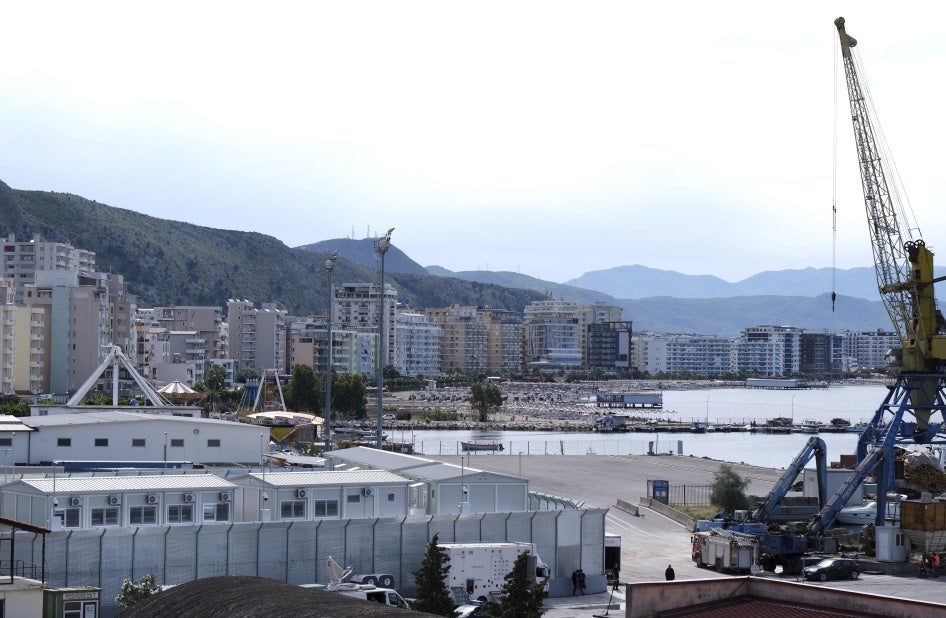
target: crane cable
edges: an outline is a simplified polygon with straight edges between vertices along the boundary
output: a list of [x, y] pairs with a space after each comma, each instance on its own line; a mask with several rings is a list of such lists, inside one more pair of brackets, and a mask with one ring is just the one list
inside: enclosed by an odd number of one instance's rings
[[[832, 277], [832, 291], [831, 296], [832, 314], [835, 310], [836, 294], [836, 258], [837, 236], [837, 155], [838, 131], [838, 45], [833, 45], [834, 51], [833, 127], [832, 195], [832, 265], [831, 269]], [[832, 31], [832, 39], [834, 34]]]

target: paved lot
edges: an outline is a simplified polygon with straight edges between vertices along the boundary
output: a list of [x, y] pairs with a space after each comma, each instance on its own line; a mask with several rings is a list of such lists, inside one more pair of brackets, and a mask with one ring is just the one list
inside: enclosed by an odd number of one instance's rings
[[[662, 580], [667, 563], [673, 564], [677, 579], [700, 579], [730, 576], [706, 569], [698, 569], [691, 561], [689, 544], [690, 532], [675, 522], [653, 511], [640, 509], [641, 516], [635, 516], [613, 507], [618, 498], [635, 505], [645, 494], [648, 479], [665, 479], [672, 483], [710, 484], [721, 462], [685, 456], [532, 456], [522, 455], [521, 460], [521, 475], [530, 478], [530, 490], [584, 500], [588, 505], [610, 509], [606, 519], [606, 531], [622, 536], [622, 582]], [[806, 584], [814, 586], [828, 586], [874, 594], [946, 604], [946, 574], [938, 578], [921, 579], [911, 574], [903, 576], [863, 574], [857, 581], [845, 580]], [[610, 591], [582, 597], [568, 597], [548, 600], [546, 618], [586, 617], [605, 615], [623, 616], [623, 588], [612, 596]], [[782, 471], [731, 463], [739, 475], [750, 480], [748, 494], [767, 495]], [[472, 468], [519, 475], [519, 455], [476, 455], [466, 458]], [[458, 456], [430, 458], [455, 463]], [[795, 581], [795, 577], [784, 577], [788, 581]], [[792, 456], [786, 455], [786, 464]]]

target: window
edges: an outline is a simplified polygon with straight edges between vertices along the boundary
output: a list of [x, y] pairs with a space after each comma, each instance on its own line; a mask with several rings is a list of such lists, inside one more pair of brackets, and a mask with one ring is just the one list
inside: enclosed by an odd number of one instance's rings
[[207, 446], [210, 447], [215, 447], [219, 448], [220, 446], [220, 440], [218, 439], [208, 439], [207, 442]]
[[146, 440], [143, 438], [133, 438], [132, 441], [132, 447], [145, 447], [146, 445]]
[[94, 441], [94, 446], [97, 447], [108, 447], [110, 441], [106, 438], [96, 438]]
[[170, 505], [167, 509], [167, 524], [193, 523], [194, 519], [194, 512], [193, 505], [189, 504], [182, 504], [178, 505]]
[[71, 447], [71, 438], [58, 438], [57, 441], [57, 446], [60, 447]]
[[12, 446], [12, 439], [9, 437], [3, 437], [5, 438], [0, 438], [0, 446], [3, 446], [8, 447]]
[[314, 504], [314, 517], [338, 517], [339, 511], [339, 504], [338, 500], [316, 500]]
[[203, 506], [203, 521], [230, 521], [230, 503], [210, 503]]
[[175, 439], [171, 439], [170, 446], [173, 448], [183, 448], [184, 446], [184, 440], [179, 438]]
[[346, 496], [346, 502], [349, 504], [356, 504], [360, 503], [361, 499], [360, 501], [361, 496], [357, 494], [351, 494]]
[[305, 500], [286, 500], [281, 502], [281, 519], [301, 519], [306, 517], [305, 510]]
[[132, 506], [129, 510], [129, 525], [153, 525], [157, 523], [156, 512], [156, 506]]
[[101, 507], [99, 508], [92, 508], [91, 511], [90, 525], [94, 527], [101, 526], [117, 526], [119, 523], [119, 507]]
[[54, 516], [59, 518], [61, 525], [65, 528], [76, 528], [80, 527], [80, 508], [65, 508], [63, 509], [56, 509], [54, 512]]
[[392, 492], [387, 494], [387, 501], [390, 502], [394, 502], [395, 500], [395, 493]]

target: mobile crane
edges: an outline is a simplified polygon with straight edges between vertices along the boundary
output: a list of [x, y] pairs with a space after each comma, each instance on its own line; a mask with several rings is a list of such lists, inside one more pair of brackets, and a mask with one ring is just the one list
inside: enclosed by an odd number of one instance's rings
[[898, 193], [890, 191], [885, 172], [888, 165], [883, 155], [871, 121], [871, 108], [861, 87], [856, 59], [852, 51], [858, 42], [846, 32], [844, 17], [838, 17], [834, 23], [838, 31], [865, 204], [879, 292], [902, 346], [890, 352], [888, 359], [897, 379], [860, 438], [857, 447], [858, 474], [869, 473], [873, 468], [877, 481], [877, 526], [883, 525], [887, 493], [895, 484], [893, 448], [898, 444], [944, 444], [944, 386], [946, 359], [946, 323], [935, 302], [933, 284], [946, 278], [934, 278], [933, 255], [921, 238], [914, 239], [906, 223]]

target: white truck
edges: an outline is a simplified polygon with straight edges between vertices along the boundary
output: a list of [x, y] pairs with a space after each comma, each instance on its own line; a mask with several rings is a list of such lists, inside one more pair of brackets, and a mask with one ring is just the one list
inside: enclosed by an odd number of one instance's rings
[[505, 583], [505, 576], [511, 572], [517, 557], [523, 553], [528, 554], [527, 564], [528, 574], [538, 582], [544, 582], [547, 590], [548, 567], [538, 556], [532, 543], [522, 542], [497, 542], [493, 543], [442, 543], [437, 545], [445, 550], [450, 559], [447, 585], [457, 602], [462, 604], [470, 600], [485, 601], [490, 599], [490, 595], [501, 591]]

